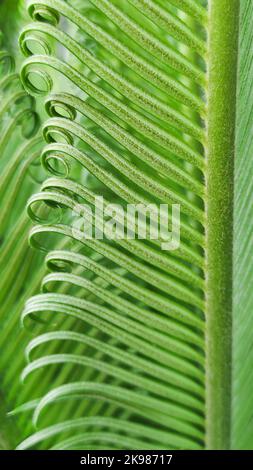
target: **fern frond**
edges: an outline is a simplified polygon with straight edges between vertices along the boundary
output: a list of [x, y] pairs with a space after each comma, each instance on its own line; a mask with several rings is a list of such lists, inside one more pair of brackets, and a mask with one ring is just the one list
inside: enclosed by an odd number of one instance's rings
[[[35, 430], [33, 434], [28, 428], [18, 448], [66, 449], [107, 446], [112, 449], [164, 448], [179, 449], [223, 449], [235, 446], [233, 429], [238, 433], [243, 428], [236, 403], [234, 428], [231, 424], [232, 356], [232, 273], [234, 162], [237, 57], [239, 10], [239, 0], [171, 0], [167, 2], [159, 0], [28, 0], [27, 9], [32, 22], [21, 31], [20, 46], [24, 57], [21, 72], [23, 86], [30, 96], [44, 97], [47, 116], [42, 125], [44, 143], [40, 162], [49, 175], [34, 194], [29, 193], [27, 212], [34, 223], [29, 238], [31, 246], [44, 252], [46, 273], [41, 284], [41, 293], [33, 292], [25, 305], [22, 315], [23, 326], [31, 322], [36, 331], [25, 348], [27, 363], [23, 370], [24, 403], [13, 411], [12, 415], [22, 419], [31, 413]], [[132, 239], [123, 239], [98, 236], [103, 228], [103, 216], [96, 208], [96, 199], [102, 195], [105, 209], [112, 203], [124, 208], [131, 204], [148, 205], [150, 212], [148, 225], [150, 232], [156, 204], [180, 205], [180, 247], [171, 251], [163, 251], [163, 239], [137, 239], [138, 229], [134, 214], [131, 219]], [[82, 235], [88, 222], [98, 237], [90, 239]], [[0, 143], [4, 146], [12, 130], [11, 122]], [[116, 210], [115, 219], [124, 231], [127, 227]], [[241, 357], [244, 353], [237, 344], [236, 354]], [[6, 175], [14, 171], [10, 162]], [[170, 227], [174, 218], [169, 214], [168, 220]], [[239, 377], [234, 387], [241, 387]]]
[[[130, 427], [120, 432], [120, 445], [129, 446], [134, 437], [131, 426], [145, 421], [147, 427], [165, 433], [170, 447], [185, 447], [199, 448], [204, 442], [204, 260], [204, 151], [205, 132], [202, 122], [205, 112], [204, 90], [205, 76], [204, 62], [197, 59], [206, 49], [205, 35], [199, 34], [180, 19], [176, 10], [170, 13], [150, 2], [144, 4], [154, 12], [147, 21], [137, 4], [129, 2], [123, 9], [112, 2], [98, 1], [87, 3], [85, 16], [66, 2], [45, 0], [29, 3], [28, 10], [35, 22], [23, 29], [20, 40], [23, 53], [29, 57], [24, 62], [21, 74], [25, 89], [33, 94], [51, 91], [52, 77], [63, 76], [69, 81], [46, 99], [46, 108], [51, 118], [44, 125], [44, 137], [47, 143], [42, 156], [42, 164], [54, 177], [43, 183], [41, 192], [33, 196], [28, 203], [29, 214], [35, 221], [44, 223], [31, 229], [30, 240], [31, 244], [43, 248], [44, 234], [49, 242], [51, 235], [71, 242], [65, 251], [49, 252], [46, 265], [54, 272], [43, 280], [44, 293], [31, 299], [26, 306], [23, 317], [49, 315], [55, 312], [79, 319], [91, 328], [88, 334], [59, 329], [40, 335], [28, 345], [28, 351], [36, 350], [35, 358], [29, 354], [29, 363], [22, 378], [35, 374], [39, 381], [41, 368], [57, 366], [60, 384], [53, 394], [66, 389], [68, 398], [64, 415], [70, 420], [72, 409], [71, 394], [85, 397], [85, 383], [90, 383], [94, 415], [100, 416], [103, 409], [107, 416], [127, 416]], [[182, 213], [182, 244], [177, 252], [161, 253], [161, 241], [115, 240], [111, 243], [105, 240], [80, 240], [72, 234], [69, 214], [76, 211], [77, 202], [93, 206], [97, 194], [106, 194], [106, 204], [116, 200], [122, 203], [180, 203]], [[53, 208], [52, 218], [62, 209], [61, 222], [47, 225], [37, 212], [43, 202]], [[66, 18], [70, 32], [77, 26], [77, 32], [71, 35], [55, 25], [59, 15]], [[162, 13], [168, 23], [170, 38], [168, 42], [160, 20], [153, 22], [158, 13]], [[43, 355], [40, 345], [57, 343], [57, 354]], [[27, 38], [37, 44], [50, 55], [33, 55]], [[81, 383], [74, 384], [71, 371], [77, 364], [80, 368]], [[76, 413], [81, 417], [88, 412], [87, 404], [82, 399]], [[192, 54], [180, 52], [180, 43], [193, 50]], [[99, 387], [102, 393], [101, 404], [95, 400]], [[38, 418], [42, 409], [38, 403], [34, 416]], [[98, 430], [103, 428], [103, 419], [97, 420]], [[57, 52], [59, 45], [66, 51], [59, 56]], [[79, 344], [78, 353], [74, 352], [74, 343]], [[31, 438], [24, 446], [29, 446], [35, 441]], [[65, 179], [59, 178], [59, 171], [64, 173]], [[57, 291], [65, 287], [65, 294]], [[172, 438], [173, 430], [179, 437]], [[108, 433], [112, 430], [108, 420]], [[71, 273], [62, 272], [66, 267]]]
[[22, 398], [17, 393], [19, 386], [19, 376], [24, 366], [23, 350], [27, 339], [25, 332], [20, 330], [20, 317], [25, 300], [35, 293], [38, 288], [44, 273], [44, 267], [40, 265], [40, 257], [35, 256], [28, 244], [27, 238], [31, 224], [25, 210], [25, 201], [38, 187], [37, 179], [42, 175], [39, 166], [39, 157], [42, 145], [42, 136], [38, 135], [39, 119], [35, 109], [34, 99], [25, 92], [19, 79], [12, 56], [6, 51], [1, 50], [0, 55], [0, 92], [1, 98], [0, 121], [1, 132], [0, 147], [0, 196], [1, 202], [0, 229], [0, 246], [1, 254], [0, 267], [1, 271], [0, 288], [0, 306], [1, 333], [0, 337], [1, 359], [0, 369], [1, 377], [1, 416], [1, 439], [3, 447], [15, 446], [22, 435], [20, 422], [13, 424], [6, 416], [6, 411], [26, 399], [26, 395], [21, 392]]

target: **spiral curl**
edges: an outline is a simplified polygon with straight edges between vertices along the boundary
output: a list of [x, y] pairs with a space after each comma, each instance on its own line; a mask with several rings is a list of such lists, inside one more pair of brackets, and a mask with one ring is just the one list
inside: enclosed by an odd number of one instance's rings
[[[192, 30], [191, 24], [180, 20], [177, 9], [170, 12], [151, 1], [128, 2], [129, 12], [123, 12], [112, 2], [105, 0], [91, 0], [92, 7], [85, 4], [85, 15], [63, 0], [28, 0], [28, 11], [33, 21], [21, 33], [20, 46], [25, 58], [21, 73], [23, 85], [31, 95], [46, 95], [45, 108], [49, 116], [43, 127], [43, 135], [46, 143], [42, 152], [42, 165], [52, 177], [43, 182], [40, 192], [32, 196], [28, 202], [28, 213], [36, 224], [30, 232], [30, 244], [47, 252], [46, 263], [51, 272], [42, 282], [42, 293], [31, 298], [26, 304], [22, 320], [35, 317], [41, 319], [64, 316], [54, 331], [47, 331], [29, 342], [28, 364], [23, 373], [23, 380], [42, 368], [56, 367], [59, 378], [39, 400], [21, 407], [18, 412], [31, 408], [36, 425], [42, 413], [46, 422], [57, 422], [57, 405], [49, 414], [48, 406], [66, 399], [64, 414], [66, 420], [32, 435], [19, 448], [27, 448], [75, 426], [72, 416], [72, 399], [81, 400], [77, 408], [77, 420], [88, 414], [92, 417], [90, 425], [101, 430], [104, 425], [103, 409], [109, 415], [105, 436], [117, 446], [131, 446], [134, 433], [141, 430], [143, 419], [147, 426], [149, 444], [156, 449], [157, 442], [153, 436], [159, 433], [161, 446], [165, 439], [170, 448], [198, 448], [203, 445], [204, 421], [204, 356], [203, 347], [205, 326], [203, 288], [205, 214], [204, 209], [204, 189], [205, 163], [203, 154], [205, 107], [205, 35]], [[179, 203], [182, 210], [181, 245], [177, 252], [160, 253], [161, 240], [88, 240], [72, 230], [70, 213], [77, 214], [79, 205], [85, 203], [92, 207], [97, 194], [106, 194], [105, 203]], [[187, 14], [193, 14], [196, 24], [205, 18], [205, 9], [189, 0], [172, 3]], [[70, 448], [88, 439], [84, 432], [83, 437], [57, 442], [56, 448]], [[159, 33], [152, 37], [142, 14], [148, 12]], [[75, 383], [73, 370], [80, 367], [80, 381]], [[49, 212], [44, 218], [37, 208], [46, 205]], [[65, 249], [55, 251], [55, 236]], [[43, 353], [44, 343], [51, 343], [51, 353]], [[94, 441], [103, 442], [103, 435], [94, 432]], [[117, 423], [120, 433], [118, 441], [112, 431]], [[164, 35], [164, 23], [168, 26], [169, 41]], [[123, 429], [121, 416], [126, 417], [128, 425]], [[61, 17], [65, 20], [66, 32], [62, 30]], [[133, 7], [138, 20], [134, 21], [131, 15]], [[29, 353], [38, 348], [35, 360]], [[80, 331], [75, 331], [78, 321], [82, 324]], [[87, 392], [92, 401], [83, 400]], [[83, 334], [83, 323], [89, 329]]]

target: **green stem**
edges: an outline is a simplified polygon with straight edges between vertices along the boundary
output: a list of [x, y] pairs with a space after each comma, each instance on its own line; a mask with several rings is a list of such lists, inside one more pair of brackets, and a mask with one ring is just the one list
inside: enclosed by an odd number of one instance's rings
[[235, 128], [237, 51], [239, 18], [239, 0], [209, 0], [208, 54], [208, 92], [207, 115], [207, 146], [206, 156], [207, 160], [206, 183], [207, 188], [206, 211], [207, 218], [206, 245], [206, 314], [207, 318], [206, 327], [206, 388], [207, 392], [206, 403], [207, 422], [206, 445], [208, 449], [230, 449], [231, 387], [232, 290], [233, 207], [233, 183]]

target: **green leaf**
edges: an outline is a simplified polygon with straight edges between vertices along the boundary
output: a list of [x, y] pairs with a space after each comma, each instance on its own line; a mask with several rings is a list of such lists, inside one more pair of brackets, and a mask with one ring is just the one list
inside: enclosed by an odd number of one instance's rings
[[238, 72], [238, 77], [236, 137], [235, 182], [234, 213], [234, 251], [233, 268], [234, 272], [233, 287], [233, 377], [232, 400], [232, 447], [236, 449], [252, 449], [252, 442], [253, 424], [251, 419], [252, 401], [251, 385], [252, 381], [252, 339], [251, 335], [252, 329], [252, 311], [253, 299], [251, 286], [252, 282], [252, 269], [249, 252], [252, 245], [252, 206], [251, 202], [252, 194], [252, 125], [251, 110], [253, 101], [252, 90], [249, 79], [252, 75], [253, 63], [252, 47], [248, 47], [252, 42], [252, 20], [253, 6], [251, 1], [243, 0], [241, 4], [240, 19], [240, 42]]
[[25, 210], [26, 200], [38, 186], [37, 180], [40, 176], [41, 171], [38, 162], [43, 139], [38, 134], [39, 119], [35, 109], [35, 100], [25, 92], [16, 71], [13, 57], [5, 50], [0, 50], [0, 93], [1, 97], [0, 120], [1, 135], [0, 144], [0, 198], [1, 202], [0, 225], [0, 250], [1, 254], [0, 263], [1, 274], [0, 285], [0, 321], [1, 325], [0, 344], [1, 351], [0, 372], [0, 411], [1, 415], [0, 436], [0, 446], [6, 449], [14, 447], [24, 436], [21, 422], [12, 420], [6, 416], [7, 411], [27, 398], [20, 389], [20, 374], [25, 364], [23, 352], [27, 339], [26, 333], [20, 329], [20, 317], [25, 301], [36, 292], [43, 276], [44, 268], [40, 257], [34, 256], [27, 240], [29, 229], [31, 225]]
[[[251, 4], [246, 0], [92, 0], [27, 0], [27, 10], [32, 23], [21, 21], [20, 46], [24, 58], [20, 73], [24, 89], [4, 99], [0, 112], [10, 120], [0, 140], [0, 148], [10, 147], [1, 167], [1, 198], [5, 241], [2, 258], [4, 269], [2, 292], [4, 327], [0, 342], [6, 349], [3, 356], [4, 392], [20, 435], [18, 449], [94, 449], [107, 447], [111, 449], [205, 449], [252, 448], [251, 392], [251, 294], [249, 290], [252, 269], [247, 264], [252, 224], [246, 203], [249, 192], [251, 160], [245, 158], [251, 147], [250, 87], [245, 84], [253, 62], [248, 47], [252, 43]], [[163, 251], [163, 237], [137, 239], [138, 229], [134, 214], [131, 218], [132, 239], [85, 238], [83, 231], [90, 221], [92, 234], [104, 224], [101, 212], [95, 211], [97, 197], [103, 195], [105, 211], [114, 203], [125, 209], [128, 204], [139, 204], [144, 215], [143, 203], [149, 206], [148, 228], [152, 229], [156, 204], [180, 205], [180, 246], [172, 251]], [[23, 111], [11, 120], [8, 113], [10, 103], [29, 96], [41, 118], [44, 142], [41, 154], [41, 167], [49, 176], [42, 175], [40, 186], [24, 181], [38, 155], [31, 151], [35, 143], [41, 148], [41, 141], [25, 129], [27, 141], [24, 145], [13, 135]], [[19, 348], [27, 358], [22, 374], [23, 386], [15, 381], [24, 361], [20, 354], [15, 357], [15, 340], [6, 342], [15, 333], [22, 309]], [[30, 249], [27, 244], [29, 222], [23, 215], [24, 207], [34, 224], [29, 233]], [[124, 231], [128, 228], [117, 211], [114, 219]], [[17, 207], [14, 203], [21, 191], [25, 187]], [[170, 228], [173, 221], [172, 212], [168, 219]]]

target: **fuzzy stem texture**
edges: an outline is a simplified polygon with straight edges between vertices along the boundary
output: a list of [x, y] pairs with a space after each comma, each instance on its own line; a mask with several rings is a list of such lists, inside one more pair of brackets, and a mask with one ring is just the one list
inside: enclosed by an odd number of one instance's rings
[[232, 257], [233, 235], [233, 178], [235, 133], [236, 95], [236, 81], [239, 14], [239, 0], [209, 0], [208, 50], [207, 142], [206, 153], [207, 164], [206, 179], [207, 194], [206, 203], [207, 226], [206, 237], [206, 313], [207, 317], [206, 330], [206, 446], [209, 449], [230, 449], [231, 395], [231, 374], [232, 302]]

